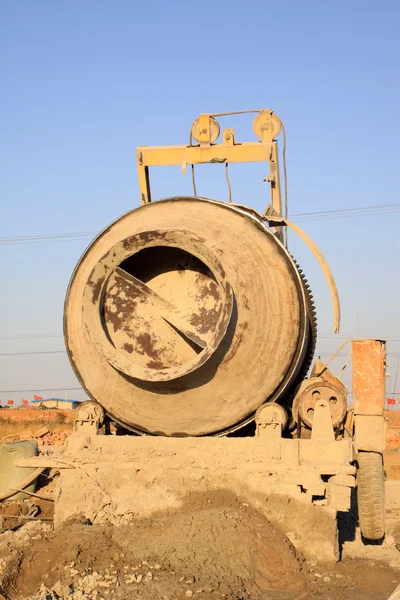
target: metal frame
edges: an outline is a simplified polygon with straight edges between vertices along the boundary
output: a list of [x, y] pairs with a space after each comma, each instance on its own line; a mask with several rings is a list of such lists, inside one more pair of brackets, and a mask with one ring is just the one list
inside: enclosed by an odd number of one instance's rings
[[136, 152], [141, 202], [146, 205], [152, 201], [151, 194], [149, 167], [158, 166], [181, 166], [185, 173], [186, 165], [210, 164], [215, 163], [220, 164], [258, 162], [270, 162], [270, 173], [264, 180], [270, 182], [271, 204], [276, 215], [282, 216], [282, 207], [278, 150], [278, 142], [274, 137], [280, 132], [281, 122], [270, 108], [256, 111], [242, 111], [258, 113], [253, 125], [253, 130], [259, 139], [258, 141], [242, 143], [236, 142], [233, 128], [225, 129], [222, 133], [222, 143], [213, 143], [219, 136], [219, 126], [214, 117], [240, 113], [201, 114], [192, 127], [190, 137], [199, 141], [199, 145], [157, 146], [139, 146]]
[[[283, 125], [278, 116], [270, 109], [263, 109], [217, 114], [202, 113], [192, 126], [189, 145], [167, 146], [138, 146], [136, 153], [141, 203], [144, 205], [152, 203], [149, 167], [160, 166], [180, 166], [185, 173], [187, 165], [193, 166], [200, 164], [219, 164], [261, 162], [269, 162], [271, 172], [263, 180], [270, 183], [270, 202], [263, 215], [276, 236], [287, 246], [287, 236], [285, 241], [285, 230], [288, 226], [303, 240], [313, 253], [320, 265], [329, 287], [334, 311], [334, 332], [338, 334], [340, 326], [340, 304], [335, 281], [327, 263], [322, 254], [310, 237], [299, 227], [288, 221], [287, 216], [282, 214], [278, 144], [276, 137], [282, 129], [285, 134]], [[236, 142], [233, 128], [222, 130], [222, 143], [213, 143], [220, 137], [220, 127], [215, 117], [245, 113], [256, 113], [252, 128], [258, 140], [253, 142]], [[191, 144], [193, 137], [199, 145]], [[229, 189], [230, 185], [227, 177]]]

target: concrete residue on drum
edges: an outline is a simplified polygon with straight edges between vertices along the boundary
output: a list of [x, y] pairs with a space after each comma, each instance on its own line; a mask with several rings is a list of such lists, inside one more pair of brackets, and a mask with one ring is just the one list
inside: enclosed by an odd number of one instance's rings
[[88, 283], [92, 288], [92, 300], [94, 304], [97, 302], [101, 291], [105, 280], [105, 276], [104, 276], [100, 278], [95, 282], [94, 282], [90, 279]]
[[[197, 198], [175, 198], [132, 211], [113, 224], [106, 234], [97, 238], [75, 272], [66, 306], [67, 348], [74, 357], [74, 366], [86, 389], [110, 413], [128, 425], [144, 431], [174, 435], [178, 432], [197, 435], [223, 431], [251, 416], [259, 406], [294, 378], [303, 355], [302, 348], [307, 342], [306, 313], [301, 283], [290, 258], [270, 231], [235, 207]], [[186, 384], [176, 392], [176, 383], [184, 378]], [[163, 394], [153, 391], [161, 385]]]

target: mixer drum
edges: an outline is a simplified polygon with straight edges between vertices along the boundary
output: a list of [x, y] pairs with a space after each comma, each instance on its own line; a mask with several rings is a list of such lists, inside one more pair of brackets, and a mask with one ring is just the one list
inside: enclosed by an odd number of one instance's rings
[[312, 335], [311, 318], [306, 290], [295, 264], [289, 253], [256, 213], [238, 206], [205, 199], [180, 197], [166, 199], [140, 207], [119, 218], [96, 238], [81, 258], [72, 277], [66, 299], [64, 321], [65, 339], [71, 363], [79, 380], [91, 398], [99, 402], [113, 419], [135, 432], [172, 436], [217, 434], [234, 430], [252, 419], [257, 408], [266, 401], [281, 401], [307, 366]]

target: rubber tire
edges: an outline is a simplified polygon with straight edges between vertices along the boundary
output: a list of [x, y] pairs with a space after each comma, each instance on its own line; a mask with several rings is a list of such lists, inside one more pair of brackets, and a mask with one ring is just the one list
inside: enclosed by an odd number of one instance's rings
[[359, 451], [357, 459], [358, 464], [357, 475], [357, 495], [359, 522], [362, 535], [365, 539], [374, 540], [379, 540], [383, 538], [385, 534], [385, 488], [383, 458], [382, 454], [375, 452], [365, 452]]

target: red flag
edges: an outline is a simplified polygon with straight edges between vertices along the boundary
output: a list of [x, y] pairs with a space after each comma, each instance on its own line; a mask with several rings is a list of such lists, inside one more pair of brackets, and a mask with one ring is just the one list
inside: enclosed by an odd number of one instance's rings
[[13, 400], [9, 400], [7, 401], [8, 405], [13, 405], [14, 403], [14, 401]]
[[34, 400], [43, 400], [43, 397], [34, 394]]
[[29, 401], [27, 399], [23, 399], [22, 397], [22, 404], [26, 406], [29, 405]]
[[387, 398], [387, 404], [390, 405], [395, 405], [396, 401], [394, 398]]

